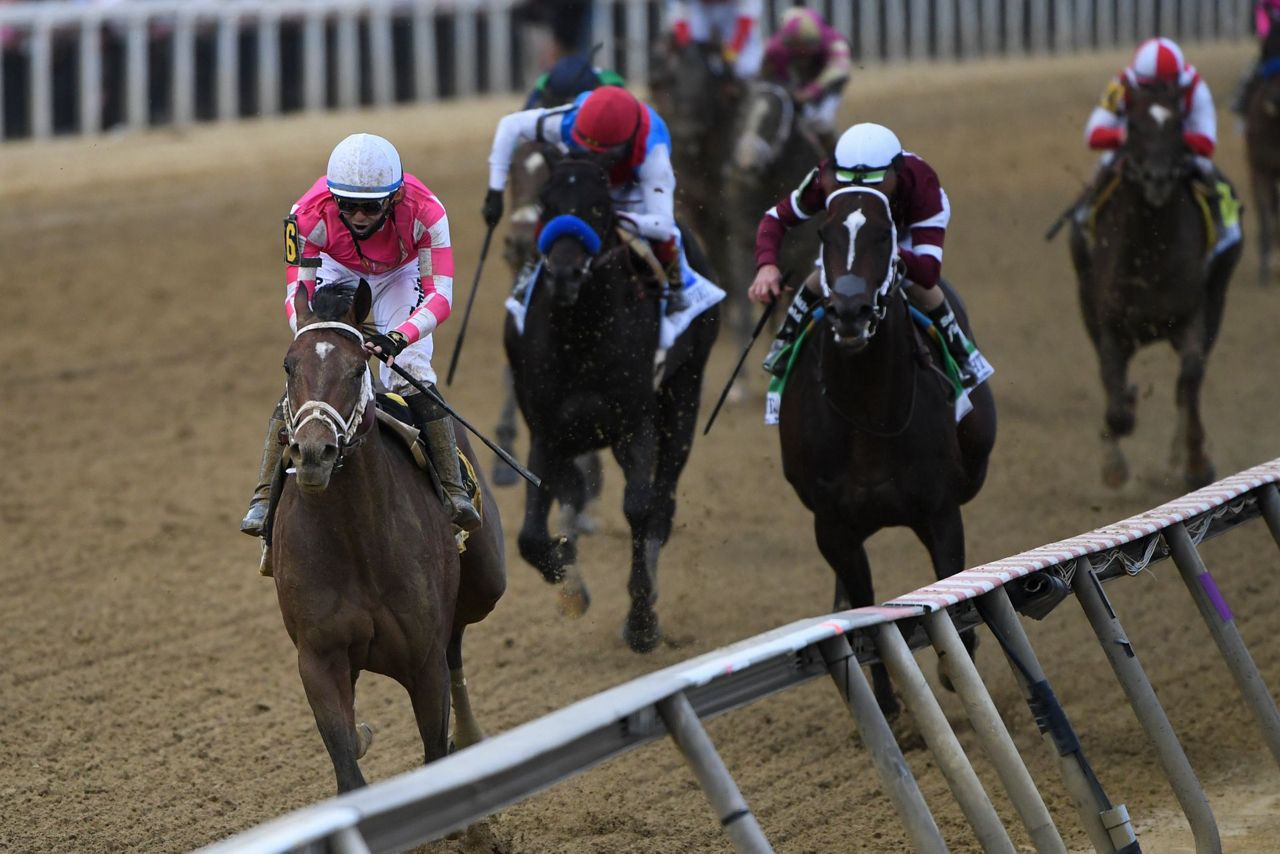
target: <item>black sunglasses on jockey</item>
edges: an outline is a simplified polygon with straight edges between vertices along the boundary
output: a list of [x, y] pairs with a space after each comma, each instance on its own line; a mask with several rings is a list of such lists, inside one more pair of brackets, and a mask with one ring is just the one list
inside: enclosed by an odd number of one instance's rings
[[347, 214], [360, 212], [370, 216], [375, 216], [383, 212], [392, 196], [390, 195], [376, 199], [366, 199], [350, 198], [334, 195], [332, 196], [340, 212]]

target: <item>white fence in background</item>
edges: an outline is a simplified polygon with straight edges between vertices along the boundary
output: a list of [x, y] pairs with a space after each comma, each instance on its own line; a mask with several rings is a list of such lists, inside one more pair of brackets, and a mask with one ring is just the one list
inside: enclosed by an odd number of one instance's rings
[[701, 724], [702, 720], [828, 673], [846, 700], [881, 779], [918, 852], [946, 851], [944, 841], [859, 665], [882, 660], [984, 851], [1014, 852], [1014, 847], [910, 651], [931, 644], [945, 663], [979, 742], [996, 771], [1038, 852], [1065, 852], [1064, 844], [957, 633], [984, 621], [1008, 658], [1047, 745], [1057, 756], [1064, 783], [1093, 846], [1100, 852], [1132, 851], [1135, 836], [1125, 806], [1112, 803], [1092, 771], [1014, 610], [1043, 618], [1069, 587], [1083, 607], [1190, 823], [1198, 852], [1222, 851], [1217, 827], [1202, 789], [1100, 583], [1138, 573], [1152, 562], [1172, 556], [1275, 760], [1280, 763], [1280, 715], [1237, 630], [1228, 604], [1194, 545], [1261, 515], [1280, 546], [1280, 458], [1114, 525], [960, 573], [887, 603], [797, 622], [603, 692], [414, 771], [287, 815], [205, 849], [210, 854], [260, 854], [289, 851], [377, 852], [399, 850], [442, 836], [637, 746], [670, 734], [689, 762], [725, 831], [738, 851], [770, 851], [770, 846]]
[[[93, 136], [106, 130], [274, 115], [295, 110], [319, 111], [522, 90], [534, 61], [513, 12], [519, 0], [137, 0], [99, 7], [68, 0], [0, 5], [0, 139], [77, 132]], [[1239, 38], [1251, 31], [1250, 0], [807, 0], [853, 41], [858, 62], [867, 63], [1076, 51], [1125, 45], [1158, 33], [1189, 41]], [[594, 0], [594, 41], [605, 45], [599, 60], [638, 82], [646, 80], [649, 48], [662, 31], [662, 4], [656, 0]], [[791, 0], [766, 0], [766, 31]]]

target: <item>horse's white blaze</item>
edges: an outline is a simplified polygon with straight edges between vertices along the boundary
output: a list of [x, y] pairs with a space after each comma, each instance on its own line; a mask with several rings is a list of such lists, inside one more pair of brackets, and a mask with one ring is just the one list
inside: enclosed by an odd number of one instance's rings
[[327, 342], [319, 342], [316, 346], [316, 352], [320, 359], [323, 361], [331, 351], [335, 349], [335, 345]]
[[1162, 127], [1169, 119], [1173, 117], [1173, 111], [1159, 104], [1152, 104], [1149, 109], [1150, 116]]
[[855, 245], [857, 233], [866, 224], [867, 219], [864, 213], [859, 209], [854, 211], [845, 219], [844, 224], [850, 234], [850, 238], [847, 256], [847, 269], [852, 270], [855, 254]]

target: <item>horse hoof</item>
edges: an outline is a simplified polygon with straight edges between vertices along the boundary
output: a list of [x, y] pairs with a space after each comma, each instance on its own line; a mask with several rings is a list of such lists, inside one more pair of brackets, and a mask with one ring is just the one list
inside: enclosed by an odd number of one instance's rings
[[1129, 470], [1127, 462], [1122, 452], [1115, 448], [1108, 452], [1104, 460], [1102, 471], [1103, 484], [1112, 489], [1119, 489], [1129, 480]]
[[1189, 490], [1196, 490], [1212, 484], [1216, 479], [1216, 469], [1210, 461], [1205, 460], [1200, 466], [1189, 466], [1184, 475], [1184, 481]]
[[561, 616], [568, 618], [581, 618], [587, 611], [590, 604], [590, 595], [580, 570], [575, 566], [566, 567], [563, 581], [559, 584], [557, 607]]
[[356, 758], [360, 759], [364, 757], [372, 743], [374, 735], [374, 730], [372, 726], [365, 722], [359, 722], [356, 727], [357, 742], [356, 749]]
[[494, 485], [498, 487], [508, 487], [516, 485], [519, 482], [520, 478], [516, 471], [507, 464], [500, 462], [494, 465], [491, 479]]
[[638, 610], [634, 605], [622, 627], [622, 638], [634, 652], [643, 654], [653, 651], [657, 646], [661, 638], [657, 617], [651, 607], [646, 607]]
[[937, 665], [937, 674], [940, 685], [948, 692], [955, 693], [955, 688], [943, 659], [939, 659]]

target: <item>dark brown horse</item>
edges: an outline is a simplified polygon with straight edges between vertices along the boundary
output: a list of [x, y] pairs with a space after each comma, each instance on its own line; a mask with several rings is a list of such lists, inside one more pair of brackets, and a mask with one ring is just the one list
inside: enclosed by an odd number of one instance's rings
[[[397, 679], [410, 696], [428, 763], [448, 752], [451, 692], [456, 715], [454, 741], [461, 748], [482, 737], [466, 696], [461, 647], [464, 628], [486, 617], [505, 589], [503, 540], [497, 508], [482, 482], [484, 526], [469, 538], [460, 559], [450, 519], [435, 491], [401, 442], [380, 429], [374, 417], [370, 375], [359, 329], [371, 306], [370, 288], [362, 281], [358, 289], [339, 286], [318, 289], [312, 306], [303, 287], [295, 300], [299, 331], [286, 357], [289, 451], [296, 474], [287, 478], [274, 516], [272, 554], [278, 599], [286, 629], [297, 647], [299, 672], [321, 736], [333, 762], [339, 793], [365, 784], [358, 763], [372, 732], [355, 721], [354, 698], [357, 675], [364, 669]], [[458, 428], [458, 444], [470, 454], [464, 433]]]
[[1252, 193], [1258, 219], [1259, 283], [1264, 286], [1268, 285], [1275, 273], [1272, 258], [1272, 248], [1280, 233], [1280, 22], [1274, 22], [1263, 45], [1261, 61], [1255, 77], [1250, 84], [1244, 106], [1245, 134]]
[[[784, 475], [813, 516], [817, 544], [853, 607], [875, 604], [870, 564], [863, 546], [866, 539], [884, 527], [909, 526], [927, 549], [938, 579], [964, 569], [965, 541], [960, 507], [982, 487], [996, 432], [996, 411], [991, 391], [985, 382], [971, 392], [973, 411], [956, 424], [953, 388], [918, 333], [902, 288], [896, 234], [886, 197], [869, 187], [852, 187], [832, 194], [820, 229], [823, 265], [831, 293], [825, 313], [795, 359], [781, 402], [779, 427]], [[897, 704], [883, 664], [872, 667], [876, 696], [887, 715], [896, 712]], [[966, 334], [971, 330], [961, 302], [948, 287], [948, 297]]]
[[1130, 475], [1118, 440], [1133, 433], [1136, 413], [1136, 390], [1127, 380], [1128, 364], [1138, 347], [1160, 340], [1170, 341], [1180, 358], [1176, 397], [1178, 416], [1171, 457], [1173, 467], [1182, 466], [1186, 484], [1193, 489], [1213, 481], [1215, 469], [1207, 453], [1199, 400], [1207, 359], [1219, 329], [1228, 281], [1242, 251], [1240, 242], [1214, 255], [1207, 207], [1196, 199], [1191, 182], [1196, 167], [1184, 147], [1180, 103], [1183, 93], [1175, 87], [1141, 87], [1130, 90], [1127, 141], [1109, 179], [1105, 178], [1090, 221], [1073, 220], [1071, 246], [1085, 326], [1098, 354], [1107, 401], [1103, 475], [1106, 485], [1118, 488]]

